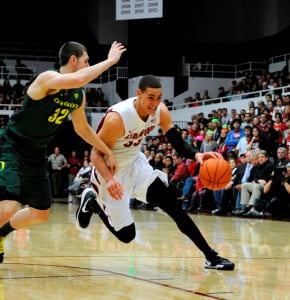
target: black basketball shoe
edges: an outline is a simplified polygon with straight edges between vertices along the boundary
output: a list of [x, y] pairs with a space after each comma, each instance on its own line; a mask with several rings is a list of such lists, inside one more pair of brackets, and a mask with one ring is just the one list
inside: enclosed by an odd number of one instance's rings
[[86, 188], [82, 193], [80, 205], [76, 213], [76, 218], [80, 227], [85, 228], [87, 228], [90, 222], [91, 218], [93, 214], [98, 212], [97, 209], [99, 206], [96, 201], [96, 195], [92, 188]]
[[234, 270], [235, 264], [229, 260], [221, 257], [217, 255], [217, 254], [213, 249], [209, 256], [206, 257], [205, 266], [205, 268], [209, 269], [226, 270]]

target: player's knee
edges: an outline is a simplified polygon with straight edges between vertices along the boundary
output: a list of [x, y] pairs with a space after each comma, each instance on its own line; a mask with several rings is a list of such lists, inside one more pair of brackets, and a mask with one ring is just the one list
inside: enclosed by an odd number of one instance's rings
[[2, 208], [1, 206], [0, 216], [2, 223], [6, 223], [17, 211], [18, 210], [13, 208], [15, 207], [6, 207], [2, 209]]
[[157, 177], [151, 184], [149, 187], [148, 187], [146, 196], [147, 202], [150, 202], [156, 204], [158, 207], [163, 198], [164, 199], [165, 199], [169, 197], [168, 188], [161, 180], [161, 179]]
[[19, 203], [18, 201], [4, 200], [1, 199], [15, 199], [13, 198], [8, 198], [10, 197], [4, 198], [6, 197], [1, 198], [0, 196], [0, 198], [2, 201], [0, 203], [0, 217], [2, 222], [5, 223], [16, 213], [19, 208]]
[[130, 225], [125, 227], [118, 231], [116, 235], [119, 240], [124, 243], [129, 243], [133, 240], [135, 239], [136, 233], [135, 224], [133, 223]]

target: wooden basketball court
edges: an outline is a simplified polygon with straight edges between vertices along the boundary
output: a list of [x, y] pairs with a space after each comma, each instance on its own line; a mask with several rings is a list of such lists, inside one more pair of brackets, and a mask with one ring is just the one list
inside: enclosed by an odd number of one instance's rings
[[191, 241], [177, 230], [175, 223], [161, 211], [152, 211], [132, 210], [136, 220], [137, 234], [136, 240], [129, 244], [122, 244], [106, 229], [97, 216], [93, 216], [92, 223], [88, 229], [78, 229], [75, 222], [76, 203], [53, 203], [49, 222], [27, 230], [19, 230], [12, 233], [6, 239], [4, 263], [0, 265], [0, 300], [45, 300], [76, 299], [81, 300], [98, 299], [115, 300], [172, 299], [242, 299], [281, 300], [290, 299], [290, 222], [284, 221], [203, 215], [191, 215], [209, 242], [220, 254], [234, 261], [236, 265], [235, 271], [221, 271], [204, 269], [204, 257]]

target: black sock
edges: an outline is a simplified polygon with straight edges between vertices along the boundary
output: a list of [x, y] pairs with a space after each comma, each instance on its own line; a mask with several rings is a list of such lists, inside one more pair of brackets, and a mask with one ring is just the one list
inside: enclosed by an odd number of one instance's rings
[[11, 226], [10, 221], [9, 221], [3, 225], [0, 229], [0, 236], [4, 236], [4, 237], [8, 235], [11, 232], [15, 230], [17, 230]]
[[169, 215], [175, 222], [180, 231], [191, 239], [199, 249], [203, 252], [205, 256], [209, 256], [212, 254], [212, 250], [200, 231], [192, 219], [188, 215], [181, 207], [168, 187], [158, 178], [149, 186], [147, 192], [147, 201], [150, 202], [159, 207]]

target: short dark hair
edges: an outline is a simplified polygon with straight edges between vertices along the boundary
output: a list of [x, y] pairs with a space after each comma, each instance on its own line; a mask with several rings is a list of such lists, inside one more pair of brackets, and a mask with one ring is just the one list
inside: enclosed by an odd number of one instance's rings
[[275, 122], [271, 119], [268, 119], [266, 123], [267, 124], [273, 125], [274, 123]]
[[181, 158], [182, 159], [183, 158], [182, 155], [181, 155], [176, 151], [174, 151], [172, 155], [173, 158], [175, 156], [177, 158]]
[[245, 131], [245, 129], [252, 130], [252, 126], [248, 125], [247, 124], [244, 128]]
[[59, 65], [62, 66], [66, 65], [68, 62], [71, 56], [74, 55], [78, 58], [79, 58], [84, 54], [82, 53], [87, 52], [87, 48], [83, 45], [77, 42], [71, 41], [63, 44], [59, 51]]
[[233, 119], [231, 123], [234, 124], [235, 123], [239, 123], [241, 126], [241, 120], [238, 118], [234, 118], [236, 119]]
[[150, 88], [161, 88], [162, 86], [159, 78], [153, 75], [146, 75], [142, 77], [139, 82], [138, 88], [143, 92], [149, 87]]
[[171, 155], [166, 155], [165, 158], [167, 158], [171, 160], [172, 162], [173, 160]]

